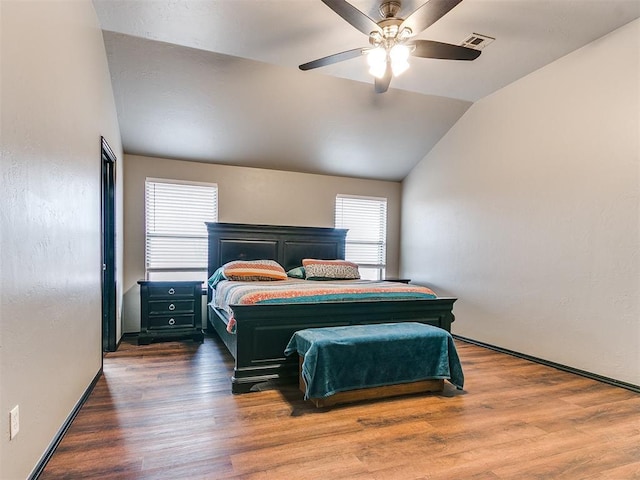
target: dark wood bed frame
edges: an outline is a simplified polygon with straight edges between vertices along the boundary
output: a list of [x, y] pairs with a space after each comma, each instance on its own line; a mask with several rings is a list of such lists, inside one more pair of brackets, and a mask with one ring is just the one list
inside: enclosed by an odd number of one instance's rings
[[[210, 333], [215, 330], [235, 359], [234, 375], [231, 380], [233, 393], [247, 393], [258, 384], [277, 379], [285, 379], [295, 383], [298, 378], [298, 360], [295, 356], [285, 357], [283, 352], [294, 332], [306, 328], [363, 324], [415, 321], [439, 327], [449, 331], [454, 318], [452, 310], [456, 298], [442, 298], [423, 300], [382, 301], [370, 302], [343, 302], [308, 304], [275, 304], [239, 305], [233, 306], [236, 328], [235, 335], [227, 332], [223, 314], [210, 305], [211, 292], [208, 288], [207, 328]], [[223, 223], [207, 223], [208, 235], [208, 278], [220, 267], [231, 260], [249, 260], [270, 259], [278, 261], [286, 270], [301, 266], [303, 258], [334, 259], [344, 259], [346, 230], [330, 228], [258, 225]]]

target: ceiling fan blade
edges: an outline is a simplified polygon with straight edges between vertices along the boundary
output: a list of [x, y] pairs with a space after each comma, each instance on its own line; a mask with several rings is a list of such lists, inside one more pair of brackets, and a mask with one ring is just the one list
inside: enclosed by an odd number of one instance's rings
[[481, 51], [457, 45], [427, 40], [415, 40], [413, 43], [416, 47], [412, 54], [414, 56], [425, 58], [456, 60], [474, 60], [480, 56]]
[[387, 91], [389, 87], [392, 77], [392, 72], [391, 65], [389, 61], [387, 61], [385, 73], [382, 78], [375, 78], [375, 82], [374, 87], [376, 93], [383, 93]]
[[399, 27], [400, 32], [403, 28], [408, 27], [413, 33], [415, 35], [421, 32], [441, 18], [463, 0], [430, 0], [417, 9], [407, 17]]
[[299, 69], [304, 71], [316, 68], [325, 66], [357, 57], [362, 55], [363, 51], [363, 48], [359, 48], [350, 50], [331, 55], [306, 63], [299, 66]]
[[367, 35], [374, 31], [382, 33], [381, 29], [376, 22], [352, 5], [344, 0], [322, 0], [325, 4], [350, 24], [361, 32]]

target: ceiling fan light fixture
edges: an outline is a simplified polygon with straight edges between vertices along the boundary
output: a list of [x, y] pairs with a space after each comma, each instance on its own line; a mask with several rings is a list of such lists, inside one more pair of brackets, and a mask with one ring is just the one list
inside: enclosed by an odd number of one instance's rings
[[369, 40], [370, 44], [376, 46], [376, 47], [380, 45], [384, 40], [384, 39], [381, 33], [376, 31], [374, 31], [370, 33]]
[[407, 61], [403, 61], [405, 62], [392, 62], [391, 66], [392, 70], [393, 76], [396, 77], [400, 75], [408, 69], [410, 65]]
[[407, 62], [409, 58], [411, 51], [410, 47], [403, 45], [399, 44], [395, 44], [390, 50], [389, 56], [390, 56], [392, 62]]
[[386, 39], [395, 39], [397, 36], [399, 32], [399, 26], [398, 24], [394, 22], [389, 24], [382, 27], [382, 36]]
[[397, 41], [402, 42], [406, 41], [412, 37], [413, 33], [411, 29], [407, 27], [405, 27], [397, 34], [396, 39]]
[[369, 73], [377, 78], [382, 78], [384, 75], [386, 70], [387, 54], [386, 50], [382, 47], [378, 47], [367, 51], [367, 62], [369, 66]]
[[411, 51], [410, 47], [405, 45], [397, 44], [390, 49], [389, 58], [390, 58], [392, 71], [394, 76], [398, 76], [408, 69], [409, 65], [408, 61]]

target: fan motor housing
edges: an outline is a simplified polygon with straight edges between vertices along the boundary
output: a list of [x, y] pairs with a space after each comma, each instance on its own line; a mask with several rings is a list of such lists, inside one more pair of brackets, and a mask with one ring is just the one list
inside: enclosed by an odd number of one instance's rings
[[398, 1], [390, 1], [380, 4], [379, 11], [381, 15], [384, 19], [390, 18], [394, 18], [399, 11], [401, 7], [401, 3]]

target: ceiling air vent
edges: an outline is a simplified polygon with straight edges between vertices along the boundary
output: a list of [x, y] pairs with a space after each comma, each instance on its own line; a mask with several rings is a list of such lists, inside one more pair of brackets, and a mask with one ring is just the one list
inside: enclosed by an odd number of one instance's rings
[[495, 38], [488, 36], [476, 33], [472, 33], [469, 37], [464, 40], [461, 45], [465, 47], [472, 48], [477, 50], [481, 50], [487, 46], [487, 45], [495, 40]]

